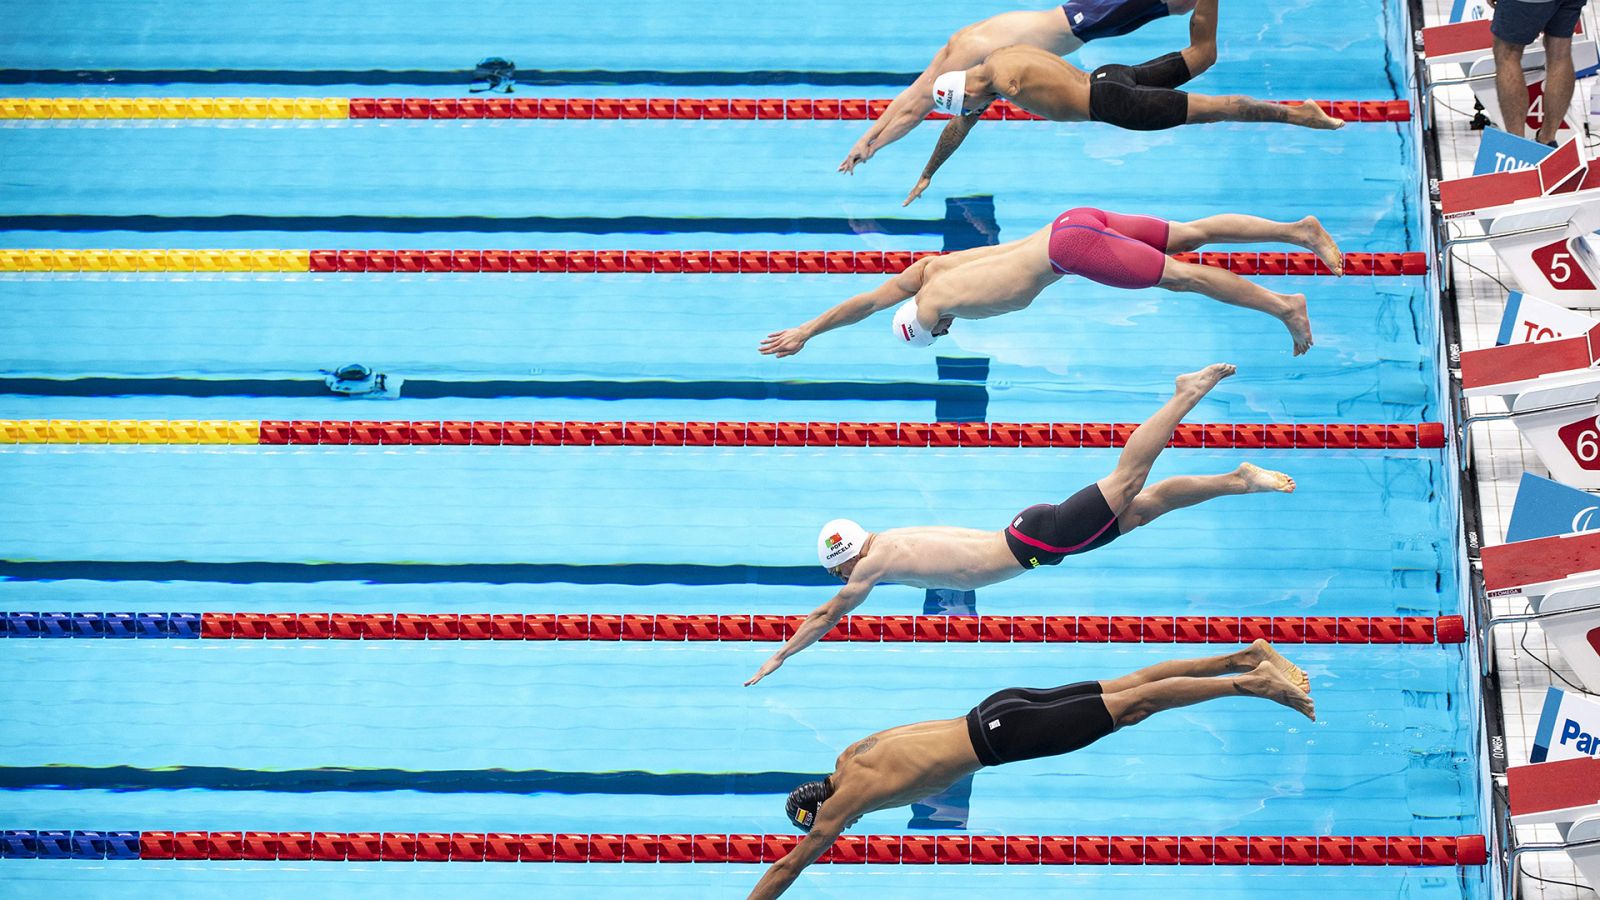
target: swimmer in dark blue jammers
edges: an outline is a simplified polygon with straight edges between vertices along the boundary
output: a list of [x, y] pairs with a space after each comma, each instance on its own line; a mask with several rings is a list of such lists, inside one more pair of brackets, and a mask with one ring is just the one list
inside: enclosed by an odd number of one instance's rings
[[[1195, 8], [1196, 0], [1075, 0], [1046, 10], [1023, 10], [1001, 13], [955, 31], [917, 80], [899, 94], [853, 147], [838, 169], [848, 173], [881, 149], [911, 132], [933, 109], [932, 92], [934, 79], [947, 72], [975, 67], [998, 49], [1019, 45], [1033, 47], [1060, 56], [1074, 52], [1090, 41], [1127, 34], [1156, 19], [1188, 13]], [[1215, 60], [1213, 41], [1210, 59], [1196, 58], [1191, 77], [1198, 75]]]
[[1207, 476], [1179, 476], [1145, 487], [1151, 468], [1184, 416], [1222, 380], [1236, 372], [1232, 365], [1215, 364], [1177, 378], [1174, 396], [1129, 436], [1113, 471], [1059, 504], [1038, 504], [1021, 511], [1001, 531], [942, 526], [906, 527], [873, 534], [847, 518], [832, 520], [818, 533], [819, 562], [845, 584], [833, 597], [808, 615], [792, 636], [745, 684], [751, 686], [777, 670], [786, 659], [818, 640], [862, 602], [880, 581], [925, 588], [970, 590], [1014, 578], [1031, 569], [1056, 565], [1069, 556], [1089, 552], [1167, 513], [1223, 496], [1259, 492], [1294, 492], [1295, 482], [1288, 475], [1246, 463], [1229, 473]]
[[925, 190], [935, 172], [959, 146], [990, 104], [1000, 97], [1042, 118], [1060, 122], [1099, 121], [1127, 130], [1155, 131], [1186, 125], [1225, 122], [1275, 122], [1322, 130], [1341, 129], [1345, 123], [1328, 115], [1312, 100], [1288, 106], [1241, 95], [1211, 96], [1177, 90], [1215, 58], [1216, 0], [1199, 0], [1191, 19], [1191, 44], [1180, 52], [1170, 53], [1136, 66], [1106, 65], [1087, 73], [1050, 53], [1031, 46], [1012, 46], [995, 51], [975, 67], [947, 71], [933, 81], [932, 94], [934, 108], [951, 116], [921, 177], [904, 202], [908, 205]]
[[790, 821], [807, 833], [796, 847], [770, 867], [748, 897], [776, 898], [843, 833], [866, 813], [906, 805], [938, 793], [984, 767], [1070, 753], [1158, 712], [1234, 695], [1269, 699], [1314, 720], [1314, 707], [1306, 674], [1262, 640], [1246, 648], [1223, 656], [1163, 662], [1119, 678], [1071, 684], [1048, 689], [1012, 688], [993, 694], [963, 716], [896, 727], [869, 736], [847, 747], [837, 758], [834, 771], [824, 781], [804, 783], [790, 794], [785, 807]]

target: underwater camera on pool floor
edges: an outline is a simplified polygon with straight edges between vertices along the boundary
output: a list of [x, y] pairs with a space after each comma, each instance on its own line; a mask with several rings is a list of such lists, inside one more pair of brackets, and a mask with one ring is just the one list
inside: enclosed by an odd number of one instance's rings
[[516, 82], [516, 67], [514, 63], [505, 59], [496, 57], [483, 59], [475, 67], [469, 91], [473, 93], [497, 91], [507, 93], [513, 93]]
[[399, 399], [404, 378], [377, 372], [362, 364], [349, 364], [334, 370], [319, 370], [324, 376], [324, 382], [328, 389], [335, 394], [352, 398], [371, 399]]

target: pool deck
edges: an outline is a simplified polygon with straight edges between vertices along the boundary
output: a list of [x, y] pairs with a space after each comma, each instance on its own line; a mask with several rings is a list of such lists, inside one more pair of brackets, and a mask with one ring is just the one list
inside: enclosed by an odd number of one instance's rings
[[[1526, 764], [1548, 685], [1561, 684], [1540, 659], [1569, 681], [1577, 681], [1572, 671], [1535, 623], [1525, 628], [1502, 628], [1495, 634], [1494, 651], [1498, 668], [1508, 766]], [[1507, 421], [1474, 425], [1472, 450], [1477, 473], [1483, 545], [1503, 543], [1518, 483], [1524, 471], [1548, 477], [1549, 472], [1520, 437], [1515, 425]], [[1507, 292], [1489, 276], [1512, 284], [1512, 276], [1503, 270], [1487, 244], [1468, 245], [1458, 252], [1455, 273], [1462, 350], [1494, 346]], [[1443, 179], [1470, 176], [1482, 134], [1469, 126], [1474, 99], [1470, 86], [1458, 85], [1438, 91], [1435, 112]], [[1549, 853], [1525, 856], [1524, 870], [1542, 878], [1581, 883], [1581, 877], [1563, 854]], [[1590, 900], [1596, 892], [1523, 877], [1519, 896], [1536, 900]], [[1447, 0], [1424, 0], [1425, 26], [1448, 22], [1452, 4]], [[1520, 841], [1560, 841], [1554, 825], [1518, 828]], [[1518, 598], [1492, 600], [1492, 610], [1495, 615], [1527, 612], [1525, 604]], [[1471, 399], [1468, 409], [1473, 413], [1504, 410], [1498, 398]], [[1575, 102], [1586, 101], [1596, 81], [1587, 78], [1579, 83]], [[1592, 30], [1598, 21], [1592, 6], [1584, 10], [1584, 30]], [[1590, 309], [1586, 314], [1600, 316], [1600, 310]]]

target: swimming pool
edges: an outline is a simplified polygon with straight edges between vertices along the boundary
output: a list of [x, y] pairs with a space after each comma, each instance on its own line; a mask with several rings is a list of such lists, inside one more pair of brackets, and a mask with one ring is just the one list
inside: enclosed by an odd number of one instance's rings
[[[1192, 297], [1063, 281], [1023, 314], [963, 324], [929, 356], [891, 346], [878, 322], [822, 336], [791, 360], [757, 356], [756, 341], [882, 279], [865, 274], [402, 274], [398, 273], [0, 273], [0, 419], [14, 421], [477, 422], [1139, 422], [1165, 399], [1175, 375], [1217, 360], [1240, 366], [1190, 417], [1209, 423], [1421, 423], [1441, 420], [1436, 307], [1427, 275], [1272, 278], [1272, 287], [1310, 295], [1317, 347], [1297, 360], [1277, 322]], [[1104, 677], [1207, 648], [1150, 642], [852, 642], [814, 646], [756, 688], [740, 687], [773, 644], [663, 639], [649, 640], [9, 640], [1, 644], [0, 829], [691, 836], [783, 833], [782, 796], [872, 729], [959, 713], [996, 688]], [[21, 121], [0, 124], [10, 174], [0, 191], [4, 248], [427, 249], [936, 251], [979, 228], [1018, 238], [1076, 204], [1186, 218], [1228, 210], [1288, 219], [1315, 212], [1349, 252], [1426, 250], [1411, 123], [1355, 122], [1334, 135], [1231, 125], [1148, 134], [1026, 123], [986, 123], [911, 209], [899, 207], [934, 138], [927, 125], [847, 178], [832, 170], [865, 123], [814, 121]], [[846, 514], [873, 528], [932, 522], [992, 529], [1027, 504], [1063, 497], [1113, 466], [1111, 447], [670, 446], [218, 446], [89, 442], [0, 445], [0, 610], [80, 614], [81, 629], [195, 629], [202, 613], [253, 614], [563, 615], [595, 632], [616, 617], [798, 615], [828, 596], [811, 547], [820, 522]], [[951, 28], [990, 12], [951, 2], [921, 6], [915, 21], [860, 21], [853, 6], [827, 1], [761, 15], [634, 3], [625, 16], [558, 4], [534, 17], [511, 3], [442, 16], [428, 3], [182, 7], [135, 22], [86, 3], [15, 7], [3, 96], [457, 96], [421, 77], [498, 53], [572, 83], [574, 70], [610, 70], [613, 83], [524, 86], [517, 96], [882, 97], [898, 88], [877, 73], [913, 73]], [[1071, 756], [985, 771], [934, 808], [873, 813], [853, 833], [883, 835], [1357, 835], [1429, 837], [1482, 834], [1473, 676], [1459, 645], [1350, 643], [1286, 648], [1313, 678], [1319, 722], [1237, 700], [1167, 713]], [[884, 586], [858, 612], [880, 616], [1093, 617], [1410, 617], [1459, 615], [1453, 468], [1441, 448], [1287, 449], [1172, 448], [1155, 475], [1225, 472], [1243, 459], [1295, 475], [1298, 493], [1228, 498], [1179, 513], [1089, 556], [957, 599]], [[737, 894], [756, 881], [758, 865], [402, 865], [374, 861], [4, 859], [0, 875], [11, 895], [526, 893], [597, 896]], [[803, 875], [795, 896], [1073, 890], [1088, 896], [1323, 894], [1485, 897], [1481, 867], [818, 866]], [[1224, 8], [1221, 60], [1196, 89], [1368, 101], [1410, 96], [1405, 11], [1370, 0], [1354, 5], [1252, 3]], [[343, 400], [323, 391], [319, 372], [352, 361], [406, 379], [401, 400]], [[1184, 42], [1182, 22], [1162, 22], [1080, 53], [1081, 65], [1151, 58]], [[119, 70], [120, 84], [60, 84], [36, 70]], [[227, 69], [203, 84], [153, 85], [163, 69]], [[764, 83], [750, 71], [799, 70], [815, 83]]]

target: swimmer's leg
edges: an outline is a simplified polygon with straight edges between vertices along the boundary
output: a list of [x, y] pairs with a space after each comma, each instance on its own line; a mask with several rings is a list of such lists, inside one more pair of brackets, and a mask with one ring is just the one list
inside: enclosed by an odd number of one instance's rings
[[1200, 0], [1195, 4], [1190, 23], [1190, 45], [1180, 52], [1188, 68], [1190, 78], [1197, 77], [1216, 63], [1217, 55], [1218, 0]]
[[1281, 242], [1296, 245], [1316, 253], [1335, 274], [1343, 275], [1343, 261], [1337, 244], [1314, 216], [1307, 216], [1296, 222], [1281, 222], [1244, 214], [1222, 214], [1188, 222], [1170, 222], [1166, 251], [1172, 253], [1191, 251], [1208, 244]]
[[1159, 285], [1168, 290], [1199, 293], [1228, 304], [1264, 312], [1282, 321], [1291, 333], [1295, 356], [1303, 354], [1313, 343], [1304, 294], [1278, 294], [1224, 269], [1186, 263], [1167, 257]]
[[1208, 476], [1182, 476], [1165, 479], [1141, 491], [1118, 516], [1119, 531], [1124, 534], [1133, 529], [1148, 524], [1158, 517], [1174, 510], [1196, 505], [1218, 497], [1240, 494], [1272, 491], [1292, 493], [1296, 487], [1294, 480], [1284, 473], [1263, 469], [1245, 462], [1232, 473]]
[[1142, 490], [1154, 462], [1170, 440], [1177, 425], [1219, 381], [1233, 374], [1236, 368], [1226, 364], [1213, 364], [1200, 371], [1178, 376], [1174, 396], [1130, 435], [1113, 472], [1098, 481], [1097, 485], [1114, 515], [1120, 515]]
[[1278, 122], [1324, 130], [1334, 130], [1344, 127], [1345, 122], [1328, 116], [1313, 100], [1294, 105], [1272, 103], [1241, 95], [1215, 96], [1191, 93], [1187, 97], [1187, 113], [1186, 124], [1200, 124], [1229, 121], [1246, 122]]
[[1281, 670], [1265, 660], [1249, 672], [1228, 678], [1195, 677], [1174, 677], [1148, 683], [1122, 691], [1103, 694], [1102, 699], [1117, 728], [1136, 724], [1156, 712], [1192, 705], [1214, 699], [1235, 695], [1253, 696], [1271, 700], [1314, 719], [1314, 704], [1310, 697]]
[[1310, 692], [1309, 680], [1303, 670], [1282, 656], [1265, 640], [1258, 639], [1249, 645], [1233, 652], [1216, 656], [1165, 661], [1117, 678], [1099, 682], [1103, 693], [1116, 693], [1154, 682], [1176, 677], [1213, 677], [1252, 671], [1263, 662], [1269, 662], [1278, 668], [1303, 690]]

